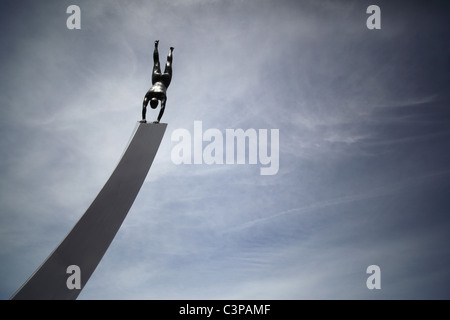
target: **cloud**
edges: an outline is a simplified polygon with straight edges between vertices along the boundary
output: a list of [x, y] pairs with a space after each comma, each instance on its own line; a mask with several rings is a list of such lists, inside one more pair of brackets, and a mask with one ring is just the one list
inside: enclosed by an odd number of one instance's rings
[[243, 229], [250, 228], [255, 225], [260, 223], [264, 223], [277, 218], [287, 215], [296, 214], [304, 214], [309, 212], [318, 210], [323, 208], [339, 206], [338, 205], [361, 201], [369, 199], [382, 197], [394, 194], [403, 189], [412, 187], [425, 182], [429, 182], [430, 179], [439, 178], [443, 176], [448, 175], [450, 171], [444, 171], [432, 173], [422, 176], [410, 178], [400, 182], [393, 183], [390, 185], [385, 185], [359, 194], [355, 194], [347, 196], [324, 200], [307, 206], [289, 209], [258, 219], [247, 222], [237, 227], [235, 227], [225, 231], [225, 233], [238, 231], [242, 231]]

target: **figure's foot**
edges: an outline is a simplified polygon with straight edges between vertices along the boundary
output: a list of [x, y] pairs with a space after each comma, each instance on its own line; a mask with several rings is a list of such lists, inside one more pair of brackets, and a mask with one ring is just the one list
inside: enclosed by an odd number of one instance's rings
[[146, 123], [148, 122], [144, 119], [143, 119], [138, 122], [142, 123]]
[[160, 121], [157, 120], [153, 121], [154, 124], [158, 124], [159, 122]]

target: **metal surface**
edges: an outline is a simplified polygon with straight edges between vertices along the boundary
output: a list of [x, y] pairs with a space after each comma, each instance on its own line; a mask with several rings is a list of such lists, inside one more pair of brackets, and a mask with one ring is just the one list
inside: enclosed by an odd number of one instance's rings
[[[163, 137], [167, 124], [152, 124], [140, 123], [127, 149], [113, 173], [91, 205], [62, 242], [21, 288], [15, 293], [11, 299], [76, 299], [99, 263], [120, 227], [133, 203], [146, 177]], [[69, 289], [66, 282], [71, 275], [67, 273], [67, 268], [72, 265], [80, 267], [81, 283], [81, 289]]]

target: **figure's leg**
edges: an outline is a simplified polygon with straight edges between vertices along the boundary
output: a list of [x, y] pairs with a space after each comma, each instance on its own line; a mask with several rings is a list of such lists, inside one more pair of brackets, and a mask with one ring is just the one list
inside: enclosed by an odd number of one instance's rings
[[174, 49], [174, 47], [170, 47], [169, 53], [168, 54], [166, 63], [164, 73], [166, 73], [172, 76], [172, 62], [173, 56], [172, 58], [172, 53]]
[[154, 65], [153, 70], [153, 74], [161, 74], [160, 65], [158, 49], [158, 46], [159, 40], [156, 40], [155, 42], [155, 46], [153, 54]]

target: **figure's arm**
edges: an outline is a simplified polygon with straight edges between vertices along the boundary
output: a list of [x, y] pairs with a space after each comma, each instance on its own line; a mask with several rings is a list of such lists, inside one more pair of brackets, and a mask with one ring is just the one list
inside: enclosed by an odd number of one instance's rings
[[143, 108], [146, 108], [149, 102], [148, 95], [149, 94], [146, 94], [143, 101]]
[[142, 112], [142, 118], [141, 122], [145, 122], [146, 116], [147, 106], [149, 102], [148, 95], [149, 94], [146, 94], [143, 101]]
[[159, 113], [158, 117], [156, 121], [153, 122], [155, 123], [159, 123], [164, 113], [166, 102], [167, 98], [164, 98], [161, 102], [161, 109]]

